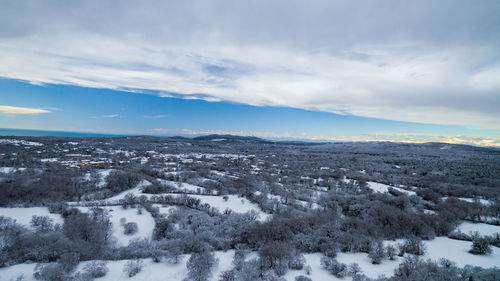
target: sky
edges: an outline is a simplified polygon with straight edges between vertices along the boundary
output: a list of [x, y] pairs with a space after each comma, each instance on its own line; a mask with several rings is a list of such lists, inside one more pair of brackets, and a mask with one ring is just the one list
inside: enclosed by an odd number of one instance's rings
[[18, 1], [0, 0], [0, 128], [80, 131], [121, 134], [184, 135], [221, 133], [258, 136], [268, 138], [355, 141], [435, 141], [500, 146], [500, 1], [425, 0], [419, 1], [374, 0], [350, 1], [190, 1]]

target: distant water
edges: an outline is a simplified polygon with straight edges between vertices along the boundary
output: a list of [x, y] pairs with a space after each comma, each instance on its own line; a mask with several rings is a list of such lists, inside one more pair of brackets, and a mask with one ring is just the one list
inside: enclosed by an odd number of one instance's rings
[[51, 136], [74, 137], [118, 137], [131, 136], [129, 135], [106, 134], [100, 133], [91, 133], [79, 132], [57, 131], [34, 130], [14, 129], [6, 129], [0, 128], [0, 136]]

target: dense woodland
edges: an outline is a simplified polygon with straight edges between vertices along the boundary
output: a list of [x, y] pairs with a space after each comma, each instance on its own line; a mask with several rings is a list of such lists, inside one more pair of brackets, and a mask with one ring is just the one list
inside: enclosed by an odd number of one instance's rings
[[[191, 139], [178, 137], [170, 138], [140, 137], [106, 138], [26, 137], [2, 137], [0, 144], [0, 167], [9, 167], [0, 174], [0, 207], [48, 207], [50, 212], [61, 215], [63, 223], [58, 225], [48, 217], [33, 216], [30, 227], [24, 226], [7, 217], [0, 217], [0, 268], [30, 261], [40, 263], [34, 276], [40, 280], [90, 280], [106, 275], [105, 261], [129, 259], [126, 270], [131, 277], [141, 271], [141, 259], [150, 258], [157, 262], [177, 263], [182, 254], [191, 254], [187, 264], [189, 272], [188, 280], [207, 280], [215, 263], [213, 251], [235, 250], [233, 268], [218, 276], [219, 280], [279, 280], [288, 270], [308, 268], [303, 255], [307, 253], [322, 253], [321, 265], [336, 277], [369, 280], [356, 264], [343, 264], [334, 259], [341, 252], [367, 253], [374, 264], [400, 257], [401, 263], [392, 276], [378, 278], [382, 280], [500, 280], [499, 268], [459, 267], [446, 260], [434, 261], [419, 258], [426, 250], [422, 242], [440, 236], [472, 242], [471, 254], [487, 255], [493, 247], [500, 247], [500, 237], [468, 234], [454, 231], [461, 222], [466, 221], [500, 225], [500, 149], [438, 143], [411, 144], [399, 143], [335, 143], [321, 144], [273, 142], [254, 138], [227, 136], [208, 136]], [[154, 219], [153, 235], [148, 239], [134, 240], [127, 245], [118, 245], [113, 241], [109, 215], [103, 207], [112, 205], [149, 213]], [[206, 204], [191, 194], [221, 197], [224, 201], [233, 195], [257, 205], [261, 212], [243, 213]], [[124, 234], [137, 233], [140, 223], [123, 221]], [[140, 194], [130, 192], [117, 201], [106, 200], [140, 186]], [[386, 192], [375, 192], [370, 183], [378, 183], [390, 186]], [[83, 273], [74, 270], [80, 261], [91, 261]], [[161, 213], [158, 206], [174, 206], [168, 213]], [[390, 246], [382, 242], [397, 239], [403, 242]], [[183, 185], [200, 187], [195, 190], [181, 189]], [[295, 280], [311, 280], [307, 274]], [[83, 212], [77, 207], [87, 207], [91, 212]]]

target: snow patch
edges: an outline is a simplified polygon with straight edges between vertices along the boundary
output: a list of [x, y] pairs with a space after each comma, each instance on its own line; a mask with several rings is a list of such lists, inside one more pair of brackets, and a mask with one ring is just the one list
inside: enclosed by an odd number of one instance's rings
[[474, 266], [479, 266], [485, 268], [498, 267], [500, 259], [500, 248], [492, 247], [492, 253], [488, 255], [474, 255], [468, 252], [471, 248], [472, 242], [451, 239], [446, 237], [438, 237], [430, 241], [424, 241], [427, 247], [427, 251], [425, 257], [436, 261], [441, 258], [445, 258], [454, 262], [460, 267], [463, 267], [468, 264]]
[[479, 234], [483, 236], [487, 235], [488, 236], [492, 236], [497, 234], [500, 235], [500, 226], [482, 223], [462, 222], [457, 228], [457, 230], [463, 232], [461, 233], [469, 234], [474, 232], [478, 232]]
[[24, 140], [10, 139], [0, 139], [0, 144], [12, 144], [18, 146], [24, 145], [25, 146], [43, 146], [43, 144], [38, 142], [33, 142]]
[[21, 207], [23, 208], [0, 208], [0, 216], [9, 217], [16, 220], [20, 224], [27, 227], [30, 227], [30, 223], [33, 215], [42, 216], [47, 216], [51, 218], [53, 222], [62, 225], [64, 221], [63, 221], [62, 217], [58, 214], [51, 214], [47, 207], [25, 207], [27, 208]]
[[416, 192], [412, 191], [410, 191], [400, 188], [380, 183], [374, 182], [367, 182], [369, 188], [373, 190], [374, 192], [383, 193], [388, 193], [388, 191], [389, 187], [394, 189], [400, 192], [407, 194], [408, 196], [415, 195], [416, 195]]
[[200, 193], [206, 192], [205, 188], [187, 183], [181, 182], [177, 182], [160, 179], [157, 180], [161, 183], [161, 184], [169, 186], [174, 188], [180, 191], [187, 192], [196, 192], [194, 193], [202, 192]]
[[[126, 246], [131, 240], [136, 239], [141, 239], [145, 238], [150, 239], [152, 235], [155, 224], [154, 220], [150, 213], [144, 209], [142, 209], [142, 214], [138, 214], [138, 209], [134, 208], [123, 209], [121, 206], [105, 206], [101, 208], [103, 208], [107, 211], [110, 217], [110, 221], [112, 225], [113, 236], [119, 246]], [[121, 225], [120, 220], [122, 218], [126, 218], [126, 223], [131, 222], [135, 222], [138, 226], [138, 230], [136, 234], [130, 235], [124, 235], [124, 227]], [[83, 212], [90, 212], [91, 207], [78, 207], [79, 210]]]

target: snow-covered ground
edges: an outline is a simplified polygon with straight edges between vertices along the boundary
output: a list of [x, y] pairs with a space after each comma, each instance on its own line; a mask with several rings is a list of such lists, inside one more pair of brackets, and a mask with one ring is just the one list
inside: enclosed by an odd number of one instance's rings
[[[381, 264], [377, 265], [372, 264], [366, 253], [339, 253], [336, 260], [347, 265], [354, 263], [357, 263], [362, 269], [363, 274], [371, 278], [376, 278], [381, 275], [388, 277], [392, 276], [399, 263], [402, 261], [401, 259], [392, 261], [388, 260], [383, 260]], [[311, 266], [312, 271], [309, 276], [306, 275], [305, 270], [289, 270], [285, 276], [284, 276], [287, 281], [294, 281], [296, 276], [303, 275], [315, 280], [325, 281], [332, 280], [351, 280], [351, 277], [346, 277], [341, 279], [334, 276], [322, 267], [320, 260], [323, 255], [319, 253], [314, 253], [310, 254], [305, 254], [306, 264], [307, 265]]]
[[295, 200], [295, 203], [302, 205], [304, 207], [309, 208], [309, 207], [313, 210], [317, 209], [321, 206], [316, 203], [312, 202], [312, 203], [306, 201], [300, 200]]
[[[458, 266], [462, 267], [468, 264], [485, 268], [499, 266], [500, 254], [500, 249], [493, 247], [493, 252], [489, 255], [483, 256], [473, 255], [468, 252], [471, 242], [455, 240], [444, 237], [439, 237], [433, 240], [425, 242], [427, 249], [427, 254], [422, 258], [429, 258], [436, 261], [443, 257], [455, 262]], [[149, 281], [164, 280], [167, 276], [168, 280], [177, 281], [183, 280], [187, 275], [186, 263], [190, 255], [184, 255], [180, 262], [175, 265], [164, 262], [160, 263], [153, 263], [151, 259], [144, 259], [144, 267], [142, 271], [134, 277], [130, 278], [125, 275], [123, 268], [128, 260], [110, 261], [107, 264], [109, 271], [105, 277], [96, 280], [108, 281], [115, 280], [139, 280]], [[361, 267], [363, 274], [369, 277], [374, 278], [383, 275], [390, 277], [403, 259], [398, 256], [395, 261], [383, 260], [381, 264], [377, 265], [372, 265], [366, 253], [338, 253], [337, 260], [348, 265], [355, 262]], [[306, 264], [312, 267], [312, 272], [308, 277], [314, 280], [328, 281], [347, 280], [351, 280], [351, 277], [340, 279], [332, 275], [322, 267], [320, 261], [323, 254], [317, 253], [305, 254]], [[24, 274], [26, 280], [33, 280], [32, 275], [35, 264], [20, 264], [4, 268], [0, 268], [0, 280], [10, 280], [15, 278], [21, 274]], [[231, 262], [235, 251], [228, 251], [226, 252], [218, 251], [214, 253], [219, 260], [218, 265], [214, 268], [212, 276], [210, 280], [214, 281], [217, 280], [221, 272], [232, 268]], [[296, 276], [302, 275], [307, 276], [304, 270], [289, 270], [284, 277], [287, 281], [294, 281]], [[394, 244], [401, 241], [386, 241], [386, 244]], [[85, 262], [79, 265], [77, 270], [81, 270]], [[249, 258], [256, 257], [255, 253], [250, 253]]]
[[364, 274], [368, 277], [372, 278], [376, 278], [382, 275], [389, 277], [393, 275], [394, 271], [402, 260], [401, 258], [396, 258], [392, 261], [387, 259], [383, 260], [381, 264], [376, 265], [372, 264], [370, 259], [366, 253], [339, 253], [337, 257], [338, 261], [346, 264], [347, 265], [354, 263], [358, 263], [362, 270]]
[[251, 202], [247, 199], [236, 195], [225, 195], [228, 197], [228, 201], [224, 200], [223, 196], [196, 195], [191, 195], [190, 193], [189, 197], [196, 198], [200, 200], [202, 204], [208, 204], [213, 207], [219, 209], [219, 211], [224, 211], [225, 209], [229, 209], [236, 213], [246, 213], [250, 211], [256, 212], [259, 216], [259, 220], [263, 221], [267, 219], [270, 215], [265, 213], [255, 204]]
[[[492, 253], [487, 255], [476, 255], [469, 253], [473, 242], [452, 239], [447, 237], [436, 237], [434, 240], [424, 241], [426, 248], [424, 258], [437, 261], [442, 258], [445, 258], [457, 264], [457, 266], [462, 267], [468, 264], [485, 268], [497, 267], [500, 266], [500, 248], [496, 247], [492, 247]], [[395, 241], [384, 241], [384, 246], [389, 244], [394, 245], [405, 241], [400, 239]]]
[[[255, 204], [251, 202], [247, 199], [236, 195], [227, 195], [228, 199], [226, 202], [222, 196], [191, 194], [186, 194], [190, 197], [195, 198], [200, 200], [201, 204], [207, 204], [215, 208], [219, 209], [220, 213], [227, 209], [229, 209], [236, 213], [242, 214], [247, 212], [252, 211], [256, 212], [259, 216], [259, 220], [263, 221], [268, 219], [270, 215], [265, 213]], [[118, 203], [122, 199], [129, 193], [133, 194], [133, 195], [138, 197], [145, 196], [149, 198], [153, 196], [166, 195], [170, 195], [175, 197], [183, 195], [178, 193], [172, 193], [150, 194], [142, 193], [142, 188], [143, 184], [114, 196], [104, 200], [110, 204]]]
[[143, 188], [152, 184], [147, 180], [143, 180], [137, 184], [136, 187], [132, 188], [133, 189], [126, 190], [116, 195], [106, 199], [104, 201], [109, 203], [110, 204], [115, 204], [119, 203], [120, 200], [124, 199], [126, 195], [130, 193], [138, 197], [143, 195], [149, 198], [150, 197], [154, 195], [152, 194], [148, 194], [142, 193]]
[[12, 167], [0, 167], [0, 173], [3, 173], [7, 174], [19, 171], [23, 171], [27, 169], [23, 167], [18, 168]]
[[[173, 281], [183, 281], [187, 276], [188, 272], [186, 265], [190, 255], [184, 255], [178, 264], [170, 264], [166, 262], [155, 263], [150, 259], [143, 259], [144, 268], [135, 276], [130, 278], [124, 273], [123, 269], [128, 260], [108, 261], [107, 266], [109, 270], [105, 277], [94, 279], [98, 281], [115, 281], [119, 280], [142, 281], [162, 281], [166, 280]], [[20, 264], [0, 269], [0, 281], [6, 281], [15, 280], [19, 275], [23, 274], [26, 281], [36, 281], [33, 277], [33, 271], [36, 264]], [[218, 251], [214, 253], [219, 262], [213, 269], [210, 281], [217, 281], [221, 272], [228, 270], [232, 268], [232, 259], [235, 251], [228, 251], [226, 252]], [[81, 271], [87, 262], [83, 262], [78, 265], [76, 271]]]
[[105, 201], [111, 204], [119, 203], [120, 200], [124, 199], [126, 195], [130, 193], [138, 197], [144, 195], [149, 198], [153, 194], [143, 194], [142, 192], [142, 188], [140, 187], [136, 187], [128, 190], [126, 190], [114, 196], [108, 198], [103, 201]]
[[97, 187], [103, 188], [102, 187], [106, 186], [107, 182], [106, 179], [113, 170], [114, 169], [102, 169], [104, 170], [99, 170], [98, 173], [100, 179], [98, 183], [97, 182]]
[[30, 223], [33, 215], [42, 216], [47, 216], [52, 219], [54, 223], [63, 224], [63, 218], [58, 214], [51, 214], [47, 207], [22, 207], [20, 208], [0, 208], [0, 216], [9, 217], [16, 220], [20, 224], [27, 227], [30, 227]]
[[[106, 206], [102, 208], [105, 208], [108, 212], [112, 226], [113, 236], [119, 246], [126, 246], [130, 241], [134, 239], [151, 238], [155, 224], [154, 220], [150, 213], [144, 209], [142, 210], [142, 214], [138, 214], [138, 210], [136, 208], [132, 208], [124, 209], [120, 206]], [[138, 226], [138, 230], [136, 234], [130, 235], [124, 235], [124, 227], [121, 225], [120, 220], [122, 218], [126, 218], [126, 223], [131, 222], [135, 222]], [[77, 208], [83, 212], [89, 212], [90, 208], [88, 207], [79, 207]]]
[[388, 192], [388, 188], [390, 187], [398, 191], [406, 194], [410, 196], [412, 195], [416, 195], [417, 194], [413, 191], [410, 191], [400, 188], [380, 183], [374, 182], [367, 182], [369, 188], [373, 190], [375, 192], [383, 193], [387, 193]]
[[[312, 271], [308, 277], [315, 281], [318, 280], [324, 281], [333, 280], [349, 280], [347, 279], [340, 279], [335, 277], [326, 270], [321, 267], [320, 261], [323, 254], [317, 253], [311, 254], [305, 254], [304, 256], [306, 260], [306, 265], [311, 266]], [[302, 275], [307, 276], [304, 270], [289, 270], [283, 277], [288, 281], [294, 281], [296, 276]]]
[[16, 168], [12, 167], [0, 167], [0, 173], [8, 174], [13, 172], [16, 171]]
[[18, 146], [22, 145], [27, 146], [43, 146], [43, 144], [38, 142], [33, 142], [24, 140], [10, 139], [0, 139], [0, 144], [12, 144]]
[[46, 163], [51, 162], [51, 163], [56, 162], [58, 162], [58, 158], [42, 158], [44, 159], [40, 159], [40, 162]]
[[[489, 205], [493, 203], [490, 200], [482, 199], [467, 198], [461, 197], [456, 197], [457, 199], [471, 203], [478, 201], [480, 203], [484, 205]], [[443, 201], [447, 199], [449, 197], [443, 197], [441, 198]]]
[[157, 207], [159, 208], [159, 212], [160, 214], [164, 214], [168, 215], [169, 214], [171, 210], [173, 210], [177, 208], [177, 206], [164, 206], [160, 204], [152, 204], [153, 207]]
[[491, 236], [496, 234], [500, 234], [500, 226], [482, 223], [475, 223], [464, 221], [457, 228], [457, 230], [462, 232], [466, 234], [469, 234], [475, 232], [479, 232], [479, 234], [484, 236], [485, 235]]
[[446, 237], [438, 237], [430, 241], [425, 241], [427, 248], [427, 252], [425, 257], [435, 260], [439, 260], [441, 258], [445, 258], [454, 262], [460, 267], [467, 265], [479, 266], [485, 268], [496, 267], [500, 266], [500, 248], [492, 247], [492, 253], [488, 255], [474, 255], [468, 252], [471, 248], [472, 242], [451, 239]]
[[25, 264], [20, 264], [14, 265], [7, 267], [0, 268], [0, 281], [13, 281], [21, 275], [25, 278], [21, 280], [26, 281], [35, 281], [37, 280], [33, 278], [33, 272], [36, 265], [36, 263], [23, 263]]
[[187, 183], [181, 182], [177, 182], [160, 179], [158, 179], [159, 182], [164, 185], [170, 186], [180, 191], [185, 192], [192, 192], [196, 193], [201, 192], [205, 192], [205, 188]]

